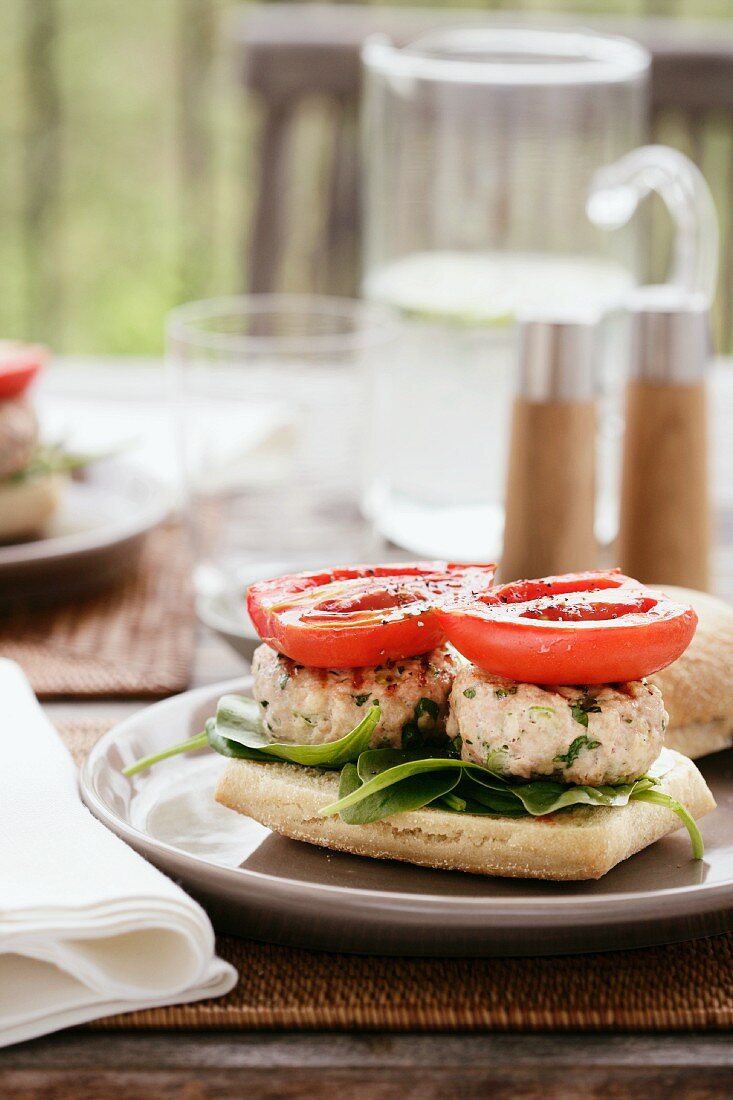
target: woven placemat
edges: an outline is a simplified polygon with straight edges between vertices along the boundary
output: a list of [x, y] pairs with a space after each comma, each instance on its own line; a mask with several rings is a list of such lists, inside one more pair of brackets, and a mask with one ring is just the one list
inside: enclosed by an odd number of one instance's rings
[[67, 605], [46, 609], [21, 609], [2, 616], [0, 623], [0, 655], [19, 661], [40, 698], [161, 697], [187, 688], [193, 659], [194, 617], [188, 551], [179, 527], [167, 524], [149, 535], [135, 572], [114, 589]]
[[[217, 952], [236, 967], [241, 978], [233, 991], [224, 998], [108, 1017], [88, 1025], [97, 1030], [135, 1029], [242, 1030], [268, 1029], [391, 1030], [661, 1031], [698, 1029], [733, 1030], [733, 934], [659, 948], [576, 956], [497, 959], [433, 959], [347, 956], [265, 945], [227, 936], [217, 937]], [[106, 727], [86, 722], [63, 725], [60, 733], [79, 762]]]

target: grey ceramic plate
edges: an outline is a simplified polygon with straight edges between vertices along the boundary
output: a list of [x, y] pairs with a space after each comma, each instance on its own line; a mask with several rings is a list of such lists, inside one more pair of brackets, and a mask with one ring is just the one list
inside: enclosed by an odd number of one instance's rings
[[107, 460], [90, 466], [84, 481], [72, 480], [65, 486], [58, 512], [46, 536], [29, 542], [0, 546], [0, 608], [16, 601], [51, 602], [85, 595], [117, 581], [133, 568], [147, 534], [165, 518], [171, 507], [170, 494], [138, 467], [122, 460]]
[[242, 587], [211, 595], [205, 594], [197, 597], [196, 608], [199, 619], [212, 630], [246, 660], [251, 661], [254, 651], [260, 642], [246, 610], [246, 588]]
[[247, 588], [251, 584], [262, 579], [298, 572], [304, 569], [325, 567], [322, 562], [277, 560], [244, 566], [232, 584], [223, 586], [214, 591], [202, 590], [197, 597], [196, 608], [199, 619], [246, 660], [250, 662], [256, 649], [261, 643], [246, 609]]
[[249, 690], [249, 680], [244, 679], [193, 691], [148, 707], [113, 729], [99, 741], [82, 768], [82, 798], [97, 817], [201, 901], [219, 930], [265, 941], [338, 951], [387, 954], [440, 955], [495, 955], [572, 953], [660, 944], [733, 930], [733, 751], [703, 760], [703, 767], [720, 808], [701, 823], [707, 847], [705, 862], [693, 863], [685, 831], [662, 840], [593, 883], [563, 884], [485, 878], [345, 855], [286, 839], [213, 802], [212, 791], [224, 761], [207, 750], [171, 759], [129, 782], [120, 769], [135, 759], [198, 733], [222, 692]]

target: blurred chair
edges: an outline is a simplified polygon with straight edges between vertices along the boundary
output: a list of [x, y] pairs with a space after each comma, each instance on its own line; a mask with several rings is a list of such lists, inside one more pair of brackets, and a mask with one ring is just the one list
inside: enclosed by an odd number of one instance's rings
[[[484, 13], [468, 10], [406, 9], [295, 3], [248, 6], [237, 10], [231, 27], [241, 81], [261, 109], [260, 137], [252, 156], [255, 195], [247, 254], [247, 281], [250, 291], [264, 292], [283, 288], [346, 294], [357, 293], [359, 277], [359, 149], [357, 120], [360, 83], [360, 46], [368, 34], [382, 31], [400, 44], [442, 25], [515, 24], [532, 21], [532, 14]], [[649, 49], [653, 58], [651, 89], [653, 138], [684, 149], [705, 172], [714, 191], [721, 221], [721, 271], [717, 309], [718, 345], [723, 351], [733, 349], [733, 27], [652, 19], [634, 21], [563, 14], [541, 16], [542, 25], [580, 25], [635, 38]], [[310, 109], [320, 117], [320, 131], [310, 118], [311, 134], [318, 132], [321, 157], [310, 193], [303, 192], [296, 136], [299, 122]], [[665, 226], [658, 225], [653, 248], [658, 265], [665, 252]], [[289, 258], [293, 240], [301, 260]], [[318, 152], [308, 145], [309, 158]]]

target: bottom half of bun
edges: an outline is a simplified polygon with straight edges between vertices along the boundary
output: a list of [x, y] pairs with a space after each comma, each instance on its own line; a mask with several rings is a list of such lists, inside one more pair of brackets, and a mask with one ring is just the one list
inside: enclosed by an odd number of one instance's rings
[[[381, 859], [395, 859], [429, 867], [503, 877], [533, 878], [563, 881], [598, 879], [622, 861], [682, 826], [677, 816], [666, 808], [638, 801], [619, 808], [576, 807], [543, 817], [501, 818], [456, 814], [436, 809], [410, 811], [367, 825], [348, 825], [337, 816], [323, 817], [317, 811], [338, 798], [339, 774], [290, 765], [233, 760], [226, 765], [215, 794], [217, 802], [250, 817], [283, 836], [340, 851]], [[715, 808], [715, 802], [700, 772], [690, 760], [675, 752], [673, 766], [657, 787], [682, 803], [697, 819]]]
[[66, 478], [62, 475], [54, 473], [16, 481], [10, 480], [0, 483], [0, 544], [35, 538], [43, 534], [58, 508], [62, 488]]

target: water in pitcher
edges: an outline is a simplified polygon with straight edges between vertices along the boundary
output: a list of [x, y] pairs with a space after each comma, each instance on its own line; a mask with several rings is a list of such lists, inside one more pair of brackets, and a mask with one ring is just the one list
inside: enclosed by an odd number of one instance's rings
[[[500, 554], [503, 523], [503, 497], [511, 404], [514, 387], [515, 319], [518, 312], [560, 314], [582, 310], [609, 312], [619, 305], [635, 280], [627, 268], [615, 261], [584, 256], [531, 253], [465, 253], [445, 251], [413, 254], [370, 272], [363, 287], [367, 298], [397, 308], [404, 321], [404, 332], [394, 363], [379, 377], [377, 429], [370, 508], [382, 533], [398, 545], [421, 555], [467, 560], [486, 560]], [[600, 537], [612, 534], [608, 499], [615, 486], [601, 484]], [[600, 462], [601, 481], [612, 473], [612, 462]]]

